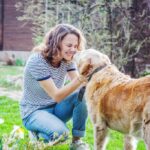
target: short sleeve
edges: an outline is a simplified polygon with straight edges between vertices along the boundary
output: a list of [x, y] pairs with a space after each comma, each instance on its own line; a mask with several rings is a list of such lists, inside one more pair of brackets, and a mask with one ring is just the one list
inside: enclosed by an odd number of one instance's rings
[[32, 76], [34, 78], [38, 81], [46, 80], [47, 79], [51, 77], [50, 73], [50, 69], [47, 63], [42, 57], [42, 56], [39, 55], [41, 54], [33, 54], [35, 55], [31, 56], [27, 63], [27, 64], [26, 68]]
[[76, 64], [73, 62], [71, 62], [67, 64], [67, 70], [66, 68], [67, 72], [77, 70]]

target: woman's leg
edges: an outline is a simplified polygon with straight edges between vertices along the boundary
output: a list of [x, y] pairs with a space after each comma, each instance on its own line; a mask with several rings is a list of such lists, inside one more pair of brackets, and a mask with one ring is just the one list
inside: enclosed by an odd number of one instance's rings
[[74, 137], [83, 137], [85, 133], [85, 128], [87, 117], [87, 109], [86, 105], [85, 100], [81, 101], [78, 100], [78, 91], [76, 91], [55, 106], [54, 110], [54, 114], [63, 121], [66, 122], [70, 119], [73, 118], [73, 126], [72, 133]]
[[64, 122], [62, 121], [57, 117], [51, 113], [46, 110], [38, 110], [33, 113], [28, 118], [23, 121], [25, 126], [27, 129], [35, 132], [39, 134], [43, 137], [45, 142], [51, 141], [56, 139], [61, 135], [65, 134], [67, 136], [69, 133], [69, 131]]

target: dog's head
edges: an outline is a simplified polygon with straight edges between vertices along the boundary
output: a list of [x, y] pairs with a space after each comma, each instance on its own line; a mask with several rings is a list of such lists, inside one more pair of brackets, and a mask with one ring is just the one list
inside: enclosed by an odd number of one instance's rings
[[111, 64], [110, 60], [107, 55], [103, 54], [100, 52], [96, 50], [92, 49], [87, 49], [89, 50], [86, 50], [79, 52], [74, 55], [74, 59], [76, 63], [79, 70], [79, 73], [83, 75], [87, 75], [88, 74], [98, 67], [103, 67]]

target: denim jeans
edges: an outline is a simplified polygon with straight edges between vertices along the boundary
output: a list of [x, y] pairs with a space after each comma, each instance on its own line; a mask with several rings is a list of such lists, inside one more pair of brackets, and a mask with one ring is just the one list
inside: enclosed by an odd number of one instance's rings
[[85, 128], [87, 117], [87, 109], [86, 105], [85, 100], [80, 101], [77, 99], [78, 95], [78, 90], [67, 97], [59, 103], [57, 103], [54, 107], [50, 108], [43, 109], [37, 110], [30, 115], [24, 119], [23, 118], [23, 123], [25, 127], [29, 130], [33, 131], [37, 133], [46, 141], [50, 141], [54, 140], [54, 134], [57, 133], [58, 137], [64, 133], [68, 135], [69, 133], [69, 131], [66, 125], [66, 122], [70, 120], [72, 118], [73, 123], [72, 134], [73, 136], [78, 137], [83, 137], [85, 133]]

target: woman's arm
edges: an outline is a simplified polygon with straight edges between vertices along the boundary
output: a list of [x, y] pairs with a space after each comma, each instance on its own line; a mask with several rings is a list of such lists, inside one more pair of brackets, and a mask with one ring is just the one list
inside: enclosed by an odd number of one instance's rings
[[71, 76], [72, 79], [74, 75], [74, 78], [70, 83], [63, 87], [59, 89], [55, 86], [55, 84], [51, 78], [47, 79], [48, 80], [39, 81], [41, 86], [46, 92], [49, 96], [53, 98], [56, 102], [59, 102], [69, 95], [79, 87], [82, 83], [86, 81], [86, 78], [81, 75], [77, 76], [77, 74], [75, 73], [70, 73], [72, 74], [72, 78]]

